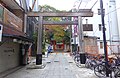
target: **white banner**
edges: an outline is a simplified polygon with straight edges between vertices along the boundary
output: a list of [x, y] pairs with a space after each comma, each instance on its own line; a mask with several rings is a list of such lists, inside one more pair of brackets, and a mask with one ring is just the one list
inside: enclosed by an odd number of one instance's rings
[[2, 40], [2, 35], [3, 25], [0, 24], [0, 43]]

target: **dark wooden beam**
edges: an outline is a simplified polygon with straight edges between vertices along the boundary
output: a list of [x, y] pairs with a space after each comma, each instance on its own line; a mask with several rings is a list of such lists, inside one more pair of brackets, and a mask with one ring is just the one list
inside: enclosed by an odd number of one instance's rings
[[93, 12], [92, 11], [88, 9], [89, 10], [81, 10], [78, 12], [28, 12], [27, 15], [33, 17], [45, 16], [48, 17], [70, 17], [68, 16], [72, 17], [76, 16], [87, 17], [92, 17], [93, 16]]
[[43, 25], [78, 25], [78, 22], [76, 21], [43, 21]]

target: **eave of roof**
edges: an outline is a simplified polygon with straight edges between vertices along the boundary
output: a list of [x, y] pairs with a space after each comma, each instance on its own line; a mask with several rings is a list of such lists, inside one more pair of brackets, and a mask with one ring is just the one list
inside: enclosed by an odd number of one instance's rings
[[21, 9], [23, 11], [25, 10], [14, 0], [0, 0], [6, 4], [6, 6], [10, 7], [12, 9]]
[[15, 35], [4, 34], [1, 36], [6, 37], [13, 38], [21, 40], [30, 42], [34, 42], [35, 41], [31, 39], [23, 36]]

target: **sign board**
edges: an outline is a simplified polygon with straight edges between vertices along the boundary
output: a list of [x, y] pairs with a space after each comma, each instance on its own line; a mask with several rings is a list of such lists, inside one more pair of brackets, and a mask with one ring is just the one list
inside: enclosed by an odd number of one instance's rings
[[15, 15], [6, 9], [4, 9], [4, 23], [10, 25], [14, 28], [20, 31], [22, 31], [22, 27], [23, 21]]
[[2, 35], [3, 25], [0, 24], [0, 43], [2, 40]]
[[93, 31], [93, 24], [83, 24], [83, 31]]

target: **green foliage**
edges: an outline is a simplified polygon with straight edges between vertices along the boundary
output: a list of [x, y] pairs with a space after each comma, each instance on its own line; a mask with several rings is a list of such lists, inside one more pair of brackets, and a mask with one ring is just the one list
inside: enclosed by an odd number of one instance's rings
[[54, 33], [51, 31], [45, 31], [45, 39], [47, 43], [51, 43], [49, 42], [53, 39]]
[[[37, 44], [38, 32], [36, 32], [33, 34], [33, 38], [35, 43], [35, 52], [37, 52]], [[42, 54], [45, 54], [46, 49], [45, 46], [45, 42], [46, 41], [42, 41]], [[43, 40], [45, 39], [43, 35]]]
[[50, 29], [46, 31], [46, 37], [48, 41], [55, 40], [58, 42], [59, 42], [63, 41], [64, 33], [65, 35], [64, 27], [63, 27], [60, 25], [54, 25], [56, 26], [49, 25], [51, 26], [47, 26], [45, 27]]
[[36, 33], [33, 33], [32, 39], [33, 37], [35, 47], [34, 52], [37, 52], [37, 38], [38, 32], [34, 32]]
[[58, 10], [55, 8], [48, 5], [45, 5], [41, 6], [39, 4], [39, 10], [43, 9], [43, 12], [60, 12], [60, 10]]
[[42, 45], [42, 54], [46, 55], [45, 54], [46, 50], [45, 46], [45, 42], [43, 42]]
[[34, 32], [36, 33], [33, 33], [33, 38], [36, 43], [37, 39], [38, 32]]
[[54, 29], [54, 41], [55, 39], [58, 43], [59, 42], [63, 41], [63, 38], [65, 33], [64, 28], [60, 26], [56, 26]]
[[68, 28], [65, 32], [64, 39], [63, 39], [66, 44], [70, 44], [70, 35], [71, 33], [69, 29]]

